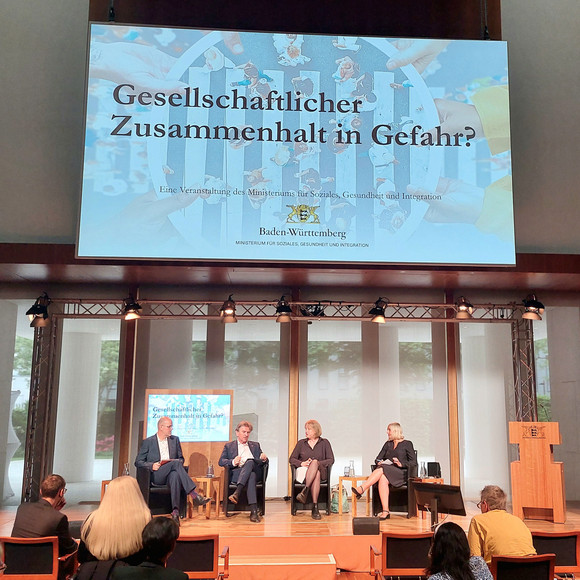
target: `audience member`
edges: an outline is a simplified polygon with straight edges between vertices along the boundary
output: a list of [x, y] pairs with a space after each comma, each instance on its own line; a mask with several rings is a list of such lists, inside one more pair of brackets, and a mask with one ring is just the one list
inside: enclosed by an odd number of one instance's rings
[[[57, 536], [59, 544], [59, 556], [71, 554], [77, 550], [77, 544], [70, 534], [68, 517], [60, 511], [65, 505], [66, 482], [60, 475], [50, 474], [41, 482], [40, 491], [40, 499], [36, 502], [25, 502], [18, 507], [12, 531], [12, 537], [29, 538], [52, 536]], [[71, 557], [59, 567], [59, 578], [64, 578], [72, 571], [75, 564], [74, 557]]]
[[460, 526], [451, 522], [440, 525], [435, 534], [429, 556], [431, 561], [426, 571], [430, 580], [492, 580], [492, 576], [484, 560], [479, 556], [471, 556], [465, 532]]
[[172, 507], [172, 517], [179, 525], [179, 517], [182, 489], [191, 496], [195, 506], [204, 505], [209, 502], [211, 498], [202, 498], [195, 490], [196, 486], [183, 467], [184, 459], [179, 438], [171, 434], [173, 427], [172, 420], [168, 417], [161, 417], [158, 422], [158, 433], [144, 440], [135, 462], [136, 467], [145, 468], [152, 472], [153, 484], [160, 485], [168, 484], [170, 488]]
[[487, 485], [481, 492], [481, 500], [477, 505], [482, 513], [473, 517], [470, 523], [468, 534], [468, 539], [471, 555], [482, 556], [489, 565], [493, 555], [510, 556], [518, 557], [536, 554], [530, 530], [520, 518], [506, 512], [507, 497], [505, 493], [500, 487], [493, 485]]
[[81, 531], [81, 540], [79, 548], [79, 562], [122, 560], [131, 565], [137, 565], [145, 559], [142, 549], [142, 530], [151, 519], [151, 513], [144, 500], [136, 480], [129, 476], [122, 476], [114, 479], [109, 484], [99, 507], [86, 518]]
[[138, 566], [115, 568], [112, 576], [112, 580], [187, 580], [187, 573], [171, 568], [165, 568], [168, 558], [174, 550], [179, 533], [179, 526], [173, 519], [158, 517], [150, 521], [143, 530], [142, 537], [143, 549], [147, 559]]

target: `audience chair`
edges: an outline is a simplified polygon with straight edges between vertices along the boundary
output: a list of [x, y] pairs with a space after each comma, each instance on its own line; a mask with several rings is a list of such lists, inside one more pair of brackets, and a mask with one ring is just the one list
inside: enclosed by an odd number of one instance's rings
[[[406, 483], [399, 487], [395, 487], [389, 484], [389, 511], [394, 512], [407, 512], [407, 518], [416, 516], [417, 512], [413, 489], [410, 481], [418, 476], [417, 452], [415, 449], [415, 464], [409, 466], [409, 468], [404, 470], [406, 473]], [[372, 486], [372, 512], [375, 516], [382, 511], [382, 505], [380, 499], [377, 483]], [[378, 467], [376, 465], [371, 465], [371, 472]]]
[[[371, 544], [370, 549], [370, 574], [378, 578], [395, 576], [400, 577], [411, 576], [425, 578], [425, 569], [429, 563], [429, 552], [434, 532], [428, 531], [419, 533], [413, 533], [383, 532], [381, 540], [381, 551]], [[380, 555], [380, 567], [377, 567], [377, 559]]]
[[[177, 569], [186, 572], [190, 579], [206, 579], [229, 578], [229, 547], [225, 546], [219, 555], [219, 534], [211, 534], [190, 537], [179, 537], [174, 550], [167, 562], [167, 567]], [[223, 560], [223, 572], [219, 572], [219, 559]]]
[[[250, 510], [247, 501], [246, 490], [244, 489], [241, 494], [237, 504], [233, 504], [228, 498], [236, 489], [237, 485], [231, 482], [232, 470], [228, 467], [224, 467], [223, 482], [223, 511], [226, 517], [231, 517], [236, 512], [244, 512]], [[269, 462], [263, 463], [262, 475], [262, 479], [257, 481], [257, 507], [261, 514], [265, 514], [265, 509], [266, 483], [269, 467]]]
[[[305, 485], [296, 481], [296, 467], [291, 465], [292, 480], [291, 503], [291, 514], [294, 516], [298, 510], [307, 510], [311, 511], [313, 506], [312, 501], [304, 505], [296, 500], [296, 496], [304, 489]], [[331, 514], [330, 508], [331, 490], [330, 481], [332, 464], [327, 469], [327, 479], [322, 481], [318, 502], [318, 506], [320, 511], [326, 510], [327, 515]]]
[[555, 553], [522, 557], [498, 556], [492, 556], [490, 568], [494, 580], [554, 580], [555, 557]]
[[562, 577], [575, 578], [576, 575], [580, 575], [580, 531], [547, 532], [533, 531], [532, 536], [534, 546], [538, 554], [554, 553], [556, 555], [555, 568], [556, 575]]
[[[0, 537], [0, 550], [3, 554], [5, 568], [4, 575], [12, 580], [57, 580], [59, 567], [58, 546], [58, 539], [55, 535], [50, 537], [26, 538]], [[71, 556], [76, 556], [74, 552]]]
[[[152, 515], [170, 514], [172, 511], [170, 489], [168, 485], [157, 485], [152, 482], [152, 472], [143, 467], [137, 467], [136, 476], [139, 487], [146, 503], [150, 509]], [[187, 500], [185, 492], [183, 490], [180, 505], [180, 515], [183, 519], [186, 515], [187, 505]], [[187, 466], [184, 467], [187, 471]]]

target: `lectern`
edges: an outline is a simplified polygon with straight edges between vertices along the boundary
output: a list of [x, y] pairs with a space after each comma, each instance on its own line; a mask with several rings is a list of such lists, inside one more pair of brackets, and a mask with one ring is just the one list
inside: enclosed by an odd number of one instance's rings
[[557, 523], [564, 523], [566, 518], [563, 463], [553, 461], [553, 444], [561, 444], [561, 440], [558, 423], [554, 422], [509, 422], [509, 435], [510, 443], [519, 444], [519, 461], [511, 462], [511, 475], [513, 514], [521, 518], [547, 520]]

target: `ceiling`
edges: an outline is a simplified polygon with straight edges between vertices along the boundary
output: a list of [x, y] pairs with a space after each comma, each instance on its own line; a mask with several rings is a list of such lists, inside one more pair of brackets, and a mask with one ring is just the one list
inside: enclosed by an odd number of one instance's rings
[[115, 284], [133, 287], [148, 285], [176, 286], [195, 285], [238, 287], [266, 287], [301, 288], [308, 287], [421, 288], [503, 290], [574, 292], [580, 290], [580, 256], [553, 254], [518, 254], [515, 267], [440, 267], [385, 265], [320, 264], [222, 263], [213, 262], [75, 259], [74, 245], [52, 244], [0, 244], [0, 284]]

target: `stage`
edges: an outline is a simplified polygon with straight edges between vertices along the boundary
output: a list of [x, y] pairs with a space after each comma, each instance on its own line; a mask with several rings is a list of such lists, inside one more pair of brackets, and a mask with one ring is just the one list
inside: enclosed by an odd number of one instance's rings
[[[369, 548], [372, 543], [380, 548], [380, 536], [352, 535], [352, 513], [324, 515], [321, 521], [313, 521], [308, 511], [300, 512], [293, 518], [290, 513], [290, 504], [280, 499], [266, 501], [266, 514], [259, 524], [249, 522], [249, 514], [241, 513], [227, 519], [222, 513], [219, 519], [215, 519], [215, 510], [212, 509], [212, 519], [206, 519], [201, 509], [190, 519], [182, 520], [180, 535], [185, 537], [211, 533], [220, 535], [220, 552], [224, 546], [229, 546], [230, 556], [230, 576], [231, 580], [254, 578], [311, 578], [322, 579], [335, 576], [339, 570], [343, 579], [369, 578]], [[537, 520], [524, 520], [531, 530], [562, 531], [580, 528], [580, 502], [568, 502], [566, 523], [560, 524]], [[430, 520], [419, 517], [408, 519], [401, 513], [392, 513], [391, 519], [380, 522], [381, 531], [412, 532], [429, 530]], [[11, 507], [0, 510], [0, 535], [10, 535], [16, 507]], [[471, 517], [479, 512], [473, 502], [466, 501], [467, 516], [448, 516], [446, 521], [454, 521], [467, 531]], [[70, 520], [82, 520], [97, 505], [77, 505], [64, 508]], [[364, 515], [364, 500], [359, 500], [358, 515]], [[279, 572], [272, 572], [278, 567]]]

